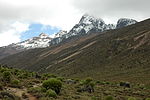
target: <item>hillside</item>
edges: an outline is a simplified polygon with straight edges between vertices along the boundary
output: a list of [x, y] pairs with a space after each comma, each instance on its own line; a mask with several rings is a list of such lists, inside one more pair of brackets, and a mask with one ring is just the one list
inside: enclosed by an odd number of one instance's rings
[[48, 48], [34, 49], [29, 50], [9, 56], [1, 60], [0, 61], [1, 64], [6, 64], [12, 67], [22, 68], [34, 71], [43, 72], [48, 72], [58, 74], [62, 76], [71, 77], [81, 77], [79, 78], [88, 77], [92, 77], [96, 79], [105, 80], [110, 80], [115, 81], [122, 80], [141, 83], [150, 84], [150, 80], [148, 79], [150, 76], [149, 70], [150, 72], [150, 19], [125, 27], [117, 29], [104, 32], [86, 35], [79, 38], [77, 35], [74, 39], [70, 38], [57, 45]]
[[5, 57], [10, 55], [15, 54], [22, 51], [23, 50], [17, 50], [17, 49], [13, 47], [8, 46], [6, 47], [0, 47], [0, 59], [4, 58]]
[[61, 77], [48, 73], [40, 74], [23, 70], [11, 68], [5, 67], [7, 66], [1, 66], [0, 64], [0, 100], [149, 100], [150, 98], [150, 93], [149, 95], [150, 90], [149, 86], [144, 84], [131, 83], [127, 82], [114, 82], [104, 81], [94, 80], [91, 78], [86, 78], [81, 80], [76, 78], [72, 79], [63, 77]]

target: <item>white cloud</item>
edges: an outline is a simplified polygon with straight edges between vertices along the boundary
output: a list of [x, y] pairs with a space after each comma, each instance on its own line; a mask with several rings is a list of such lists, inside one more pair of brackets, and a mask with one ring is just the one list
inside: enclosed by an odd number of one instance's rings
[[0, 14], [1, 12], [2, 16], [0, 16], [0, 21], [2, 18], [4, 22], [5, 19], [5, 23], [6, 22], [14, 20], [25, 21], [30, 23], [32, 22], [44, 24], [49, 25], [56, 27], [58, 27], [65, 30], [69, 30], [75, 23], [77, 23], [81, 16], [80, 10], [76, 9], [72, 4], [72, 1], [74, 0], [1, 0], [0, 3]]
[[16, 33], [21, 33], [28, 30], [29, 26], [29, 24], [25, 24], [20, 22], [16, 22], [12, 24], [12, 28], [14, 29]]
[[25, 24], [20, 22], [17, 22], [13, 23], [10, 27], [9, 25], [10, 29], [8, 30], [4, 30], [4, 31], [0, 33], [0, 46], [3, 46], [8, 45], [12, 43], [20, 42], [21, 40], [20, 41], [21, 33], [28, 30], [29, 24]]
[[[0, 0], [0, 45], [2, 45], [15, 42], [20, 41], [20, 37], [19, 37], [22, 31], [27, 29], [26, 28], [26, 27], [21, 26], [18, 24], [15, 25], [14, 22], [25, 22], [28, 24], [34, 23], [38, 23], [46, 25], [49, 25], [53, 27], [57, 27], [60, 29], [66, 30], [68, 31], [79, 21], [81, 17], [84, 13], [88, 13], [101, 18], [108, 23], [115, 23], [119, 17], [127, 17], [139, 20], [142, 20], [149, 17], [150, 15], [149, 11], [150, 7], [149, 5], [150, 1], [148, 0], [143, 1], [143, 0], [114, 0], [79, 0], [81, 1], [75, 0]], [[13, 38], [10, 42], [6, 43], [2, 42], [8, 40], [4, 38], [7, 36], [11, 36]], [[17, 29], [15, 29], [11, 27], [15, 27]]]
[[81, 16], [80, 11], [76, 9], [72, 6], [72, 0], [0, 0], [0, 42], [0, 46], [5, 45], [7, 45], [11, 43], [20, 41], [20, 34], [28, 27], [24, 26], [25, 25], [17, 22], [25, 22], [28, 24], [35, 23], [39, 23], [45, 25], [49, 25], [52, 27], [57, 27], [57, 28], [69, 31], [73, 26], [76, 22], [77, 23]]

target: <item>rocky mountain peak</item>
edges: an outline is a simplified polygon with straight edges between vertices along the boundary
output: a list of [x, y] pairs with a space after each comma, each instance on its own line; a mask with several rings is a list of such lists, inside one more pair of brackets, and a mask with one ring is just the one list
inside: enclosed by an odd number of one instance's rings
[[63, 30], [60, 30], [59, 32], [55, 34], [54, 38], [62, 37], [63, 35], [67, 34], [67, 31]]
[[137, 23], [137, 21], [133, 19], [125, 18], [121, 18], [117, 21], [117, 25], [116, 28], [120, 28], [123, 27]]
[[46, 33], [42, 33], [38, 36], [41, 38], [45, 38], [49, 37]]
[[78, 24], [87, 24], [85, 25], [94, 24], [96, 25], [96, 23], [102, 24], [106, 24], [105, 23], [103, 20], [103, 19], [95, 17], [91, 15], [86, 14], [82, 16]]
[[48, 37], [50, 36], [45, 33], [41, 33], [38, 37], [34, 37], [21, 42], [14, 44], [9, 45], [9, 46], [14, 47], [17, 49], [21, 50], [22, 49], [29, 49], [40, 48], [44, 48], [49, 46], [49, 42], [53, 39], [50, 37]]
[[[61, 32], [57, 33], [55, 37], [50, 44], [57, 44], [66, 39], [73, 36], [89, 34], [91, 33], [100, 32], [111, 29], [115, 29], [115, 25], [111, 24], [108, 25], [106, 24], [105, 23], [101, 18], [97, 18], [93, 16], [86, 14], [84, 14], [81, 18], [78, 24], [77, 24], [67, 33], [68, 32], [62, 32], [60, 31]], [[58, 35], [61, 34], [62, 34], [63, 33], [63, 35]]]
[[95, 17], [87, 14], [84, 14], [81, 18], [79, 22], [81, 25], [81, 23], [86, 24], [90, 24], [100, 21], [98, 22], [105, 23], [102, 19], [98, 18]]

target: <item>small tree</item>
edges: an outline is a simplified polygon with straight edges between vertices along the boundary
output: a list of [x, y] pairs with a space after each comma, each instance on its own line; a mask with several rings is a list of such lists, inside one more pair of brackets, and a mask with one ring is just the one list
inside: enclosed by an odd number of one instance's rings
[[11, 80], [11, 73], [9, 71], [5, 71], [4, 73], [3, 71], [3, 80], [7, 82], [10, 82]]
[[59, 94], [62, 86], [62, 82], [59, 80], [55, 78], [50, 78], [52, 79], [45, 80], [42, 85], [44, 87], [48, 90], [48, 89], [52, 89], [53, 90], [58, 94]]
[[107, 100], [113, 100], [115, 99], [111, 96], [108, 96], [104, 99]]
[[53, 98], [57, 97], [57, 96], [56, 92], [51, 89], [50, 89], [46, 92], [46, 96], [51, 97], [55, 97]]
[[20, 83], [20, 81], [18, 80], [13, 80], [11, 83], [14, 85], [19, 85]]
[[133, 97], [129, 97], [128, 100], [135, 100], [137, 99]]
[[146, 98], [145, 100], [150, 100], [150, 98]]

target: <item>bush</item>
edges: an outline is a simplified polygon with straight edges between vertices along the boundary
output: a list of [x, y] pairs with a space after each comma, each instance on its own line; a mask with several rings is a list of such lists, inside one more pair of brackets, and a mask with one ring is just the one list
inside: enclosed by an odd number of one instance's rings
[[58, 80], [63, 81], [65, 79], [62, 77], [57, 77]]
[[11, 73], [9, 71], [5, 71], [4, 73], [3, 71], [3, 80], [7, 82], [10, 82], [11, 78]]
[[21, 85], [19, 80], [12, 80], [10, 85], [8, 86], [15, 88], [21, 88]]
[[39, 87], [32, 87], [28, 89], [28, 92], [31, 93], [36, 93], [41, 92], [41, 88]]
[[3, 86], [4, 85], [0, 84], [0, 90], [3, 90]]
[[20, 81], [18, 80], [13, 80], [11, 83], [14, 85], [19, 85], [20, 83]]
[[120, 86], [123, 86], [129, 88], [131, 87], [129, 82], [120, 82]]
[[39, 100], [54, 100], [52, 98], [46, 97], [43, 97], [39, 98]]
[[97, 84], [103, 85], [107, 83], [106, 82], [100, 81], [98, 81], [100, 80], [96, 81], [96, 85]]
[[57, 76], [52, 74], [46, 73], [45, 72], [42, 76], [42, 79], [47, 79], [52, 78], [56, 78]]
[[42, 85], [42, 86], [48, 90], [50, 89], [54, 90], [58, 95], [60, 92], [60, 90], [62, 86], [62, 82], [59, 80], [55, 78], [50, 78], [52, 79], [45, 80]]
[[129, 97], [128, 100], [135, 100], [137, 99], [133, 97]]
[[27, 99], [29, 97], [24, 93], [22, 93], [22, 95], [23, 99]]
[[48, 90], [46, 88], [42, 87], [41, 88], [41, 92], [46, 92]]
[[84, 84], [88, 84], [93, 81], [92, 78], [88, 78], [86, 79]]
[[115, 99], [111, 96], [108, 96], [104, 99], [107, 100], [113, 100]]
[[150, 100], [150, 98], [146, 98], [145, 100]]
[[57, 96], [56, 92], [51, 89], [50, 89], [46, 92], [46, 96], [56, 98], [54, 97], [58, 97]]
[[19, 74], [18, 77], [18, 78], [25, 79], [29, 77], [30, 76], [26, 73], [21, 73], [23, 74]]
[[97, 99], [94, 95], [93, 97], [92, 95], [91, 100], [97, 100]]
[[83, 80], [81, 81], [79, 85], [83, 86], [81, 87], [83, 88], [77, 89], [77, 92], [82, 92], [86, 91], [90, 93], [94, 92], [94, 88], [95, 84], [91, 78], [87, 78], [89, 79]]
[[[0, 95], [2, 97], [2, 100], [16, 100], [14, 95], [10, 93], [5, 91], [0, 92]], [[1, 99], [1, 98], [0, 99]]]

